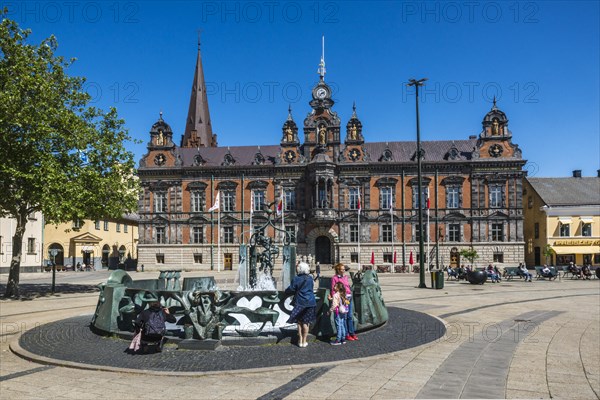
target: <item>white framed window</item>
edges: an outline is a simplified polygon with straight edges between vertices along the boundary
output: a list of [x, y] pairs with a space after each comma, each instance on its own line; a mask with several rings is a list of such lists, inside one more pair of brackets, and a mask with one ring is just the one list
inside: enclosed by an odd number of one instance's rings
[[203, 228], [197, 226], [192, 228], [192, 243], [197, 244], [203, 243]]
[[253, 201], [253, 211], [258, 212], [258, 211], [262, 211], [265, 204], [265, 200], [266, 194], [264, 190], [254, 190], [252, 191]]
[[380, 190], [380, 197], [379, 201], [380, 205], [380, 208], [384, 210], [389, 210], [391, 207], [393, 203], [392, 192], [392, 188], [388, 186], [389, 187], [381, 187]]
[[288, 211], [297, 209], [296, 208], [296, 194], [294, 189], [284, 189], [285, 206], [285, 210]]
[[167, 210], [167, 202], [166, 193], [164, 192], [156, 192], [158, 193], [154, 193], [154, 211], [157, 212], [166, 212]]
[[30, 254], [35, 254], [36, 252], [36, 239], [34, 238], [28, 238], [27, 249], [27, 253]]
[[593, 236], [592, 235], [592, 224], [590, 223], [583, 223], [582, 228], [582, 236], [589, 237]]
[[453, 242], [460, 242], [461, 240], [461, 229], [460, 224], [456, 223], [453, 223], [448, 225], [448, 241]]
[[[422, 209], [426, 209], [427, 205], [427, 200], [428, 190], [427, 186], [422, 186], [422, 194], [421, 198], [422, 204], [421, 202]], [[414, 185], [413, 188], [413, 194], [412, 198], [413, 204], [413, 209], [418, 209], [418, 185]]]
[[109, 229], [109, 222], [108, 220], [104, 220], [103, 226], [104, 230], [104, 231], [108, 231]]
[[456, 209], [460, 207], [460, 188], [457, 186], [450, 186], [446, 187], [446, 207], [450, 209]]
[[121, 230], [121, 225], [120, 223], [116, 223], [116, 232], [120, 232]]
[[226, 243], [234, 243], [234, 227], [232, 226], [225, 226], [227, 227], [223, 227], [223, 242]]
[[349, 209], [353, 210], [357, 210], [358, 209], [360, 192], [358, 187], [350, 187], [349, 190]]
[[489, 187], [489, 207], [492, 208], [501, 208], [503, 204], [502, 197], [502, 187], [499, 185], [493, 185]]
[[382, 242], [392, 242], [393, 237], [392, 236], [392, 225], [388, 224], [385, 224], [381, 226], [382, 230]]
[[190, 197], [191, 207], [190, 207], [192, 212], [202, 212], [202, 193], [199, 191], [192, 191]]
[[234, 192], [230, 190], [222, 190], [221, 193], [222, 207], [222, 211], [229, 212], [234, 211], [235, 209], [235, 203]]
[[156, 243], [162, 244], [165, 243], [165, 228], [163, 227], [156, 227]]
[[569, 237], [570, 235], [570, 224], [568, 223], [560, 223], [560, 227], [559, 234], [560, 237]]
[[286, 231], [289, 235], [291, 243], [296, 243], [296, 227], [293, 225], [286, 225], [285, 228]]
[[355, 243], [357, 243], [359, 239], [359, 234], [358, 225], [354, 224], [352, 225], [350, 225], [350, 242]]
[[491, 237], [492, 241], [504, 241], [504, 225], [501, 223], [494, 223], [492, 224], [491, 225]]

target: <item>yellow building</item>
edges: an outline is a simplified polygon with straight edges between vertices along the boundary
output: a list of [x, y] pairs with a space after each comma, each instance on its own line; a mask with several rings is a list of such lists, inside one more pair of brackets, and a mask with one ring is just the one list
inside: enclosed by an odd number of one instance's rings
[[86, 220], [56, 225], [45, 225], [44, 230], [44, 249], [45, 263], [52, 260], [59, 267], [72, 267], [78, 264], [93, 267], [91, 269], [116, 268], [120, 262], [134, 267], [137, 256], [138, 232], [138, 217], [134, 213], [117, 220], [102, 220], [96, 221]]
[[568, 265], [571, 261], [578, 265], [589, 264], [596, 266], [600, 265], [600, 170], [598, 177], [581, 177], [581, 170], [573, 171], [573, 177], [565, 178], [526, 178], [524, 185], [524, 233], [526, 244], [525, 258], [528, 266], [537, 266], [545, 264], [554, 265]]

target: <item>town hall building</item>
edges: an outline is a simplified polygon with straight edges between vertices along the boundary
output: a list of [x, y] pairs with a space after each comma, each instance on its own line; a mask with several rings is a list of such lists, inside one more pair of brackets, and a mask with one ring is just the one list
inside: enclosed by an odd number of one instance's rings
[[[354, 106], [350, 118], [343, 122], [335, 110], [330, 86], [325, 82], [325, 65], [322, 59], [305, 120], [296, 122], [290, 110], [282, 116], [281, 132], [273, 135], [273, 144], [265, 146], [219, 146], [211, 122], [201, 57], [199, 48], [185, 129], [182, 136], [176, 135], [161, 115], [149, 132], [148, 152], [141, 159], [138, 171], [143, 190], [139, 203], [139, 229], [138, 262], [148, 269], [182, 268], [187, 270], [232, 269], [238, 262], [240, 243], [247, 243], [253, 230], [266, 223], [268, 215], [264, 205], [282, 200], [282, 213], [273, 213], [274, 224], [287, 232], [297, 247], [297, 255], [309, 255], [323, 265], [341, 262], [353, 266], [375, 263], [377, 267], [408, 266], [411, 259], [418, 265], [419, 253], [417, 150], [416, 141], [369, 142], [368, 121], [361, 121]], [[524, 260], [522, 185], [525, 174], [521, 149], [513, 143], [507, 117], [497, 106], [495, 99], [491, 110], [484, 116], [480, 134], [441, 141], [422, 142], [422, 204], [429, 204], [428, 217], [423, 217], [428, 251], [424, 259], [433, 266], [460, 265], [460, 249], [474, 248], [479, 254], [478, 264], [494, 262], [515, 265]], [[267, 233], [278, 239], [284, 237], [270, 228]], [[219, 194], [218, 210], [209, 211]]]

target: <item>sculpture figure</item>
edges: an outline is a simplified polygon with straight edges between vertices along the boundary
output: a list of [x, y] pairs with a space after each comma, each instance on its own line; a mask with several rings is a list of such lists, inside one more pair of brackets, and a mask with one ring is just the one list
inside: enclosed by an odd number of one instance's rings
[[163, 144], [164, 146], [164, 140], [163, 131], [161, 130], [159, 130], [159, 133], [156, 139], [156, 145], [162, 146]]
[[324, 125], [320, 127], [319, 132], [319, 139], [318, 143], [322, 145], [325, 145], [326, 141], [326, 129]]
[[293, 142], [293, 133], [292, 129], [288, 126], [285, 131], [286, 135], [286, 142]]
[[492, 127], [492, 134], [494, 135], [498, 135], [499, 133], [499, 124], [498, 119], [494, 118], [493, 120]]
[[357, 127], [354, 123], [350, 129], [350, 139], [353, 140], [357, 140]]

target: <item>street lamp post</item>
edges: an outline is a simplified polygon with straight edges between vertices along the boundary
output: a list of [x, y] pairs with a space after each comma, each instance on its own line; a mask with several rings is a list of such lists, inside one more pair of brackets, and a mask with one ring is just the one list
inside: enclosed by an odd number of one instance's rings
[[55, 260], [56, 256], [59, 252], [59, 250], [57, 249], [51, 249], [50, 248], [49, 253], [53, 258], [52, 273], [52, 280], [51, 293], [54, 294], [55, 292], [55, 283], [56, 269], [56, 265]]
[[417, 142], [417, 168], [418, 188], [418, 211], [419, 233], [419, 288], [426, 288], [425, 281], [424, 260], [423, 221], [422, 210], [423, 212], [422, 195], [422, 173], [421, 160], [422, 156], [421, 152], [420, 131], [419, 108], [419, 87], [424, 85], [427, 78], [423, 78], [418, 80], [410, 79], [408, 86], [414, 86], [416, 91], [416, 120]]

